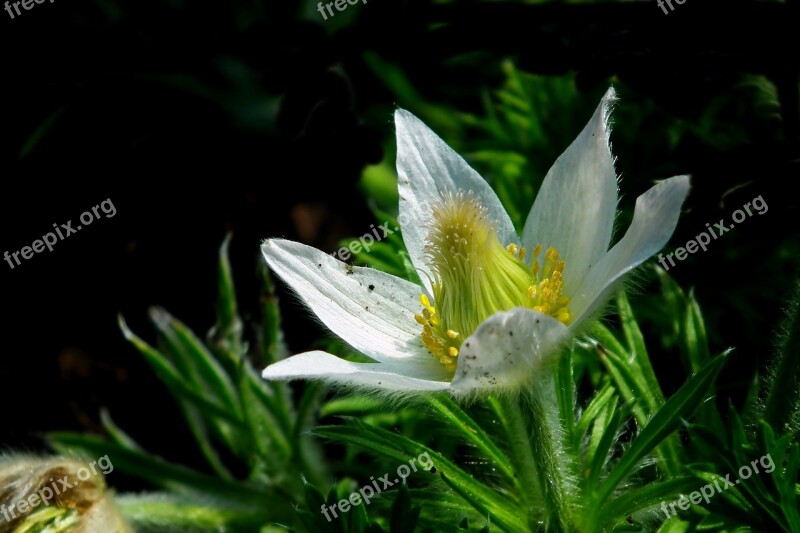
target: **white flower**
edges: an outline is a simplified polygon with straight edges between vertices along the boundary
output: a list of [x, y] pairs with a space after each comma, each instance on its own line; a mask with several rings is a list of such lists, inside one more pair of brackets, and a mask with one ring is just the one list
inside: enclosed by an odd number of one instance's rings
[[273, 380], [310, 379], [395, 392], [448, 390], [455, 394], [510, 391], [526, 386], [553, 358], [560, 344], [574, 336], [582, 323], [605, 303], [622, 277], [662, 248], [673, 233], [690, 182], [686, 176], [673, 177], [657, 184], [637, 199], [633, 221], [622, 239], [609, 250], [617, 203], [617, 179], [609, 144], [608, 113], [615, 94], [609, 89], [587, 126], [548, 171], [519, 238], [508, 215], [487, 182], [416, 117], [404, 110], [395, 111], [398, 151], [399, 220], [405, 244], [423, 287], [370, 268], [351, 267], [317, 249], [281, 239], [267, 240], [261, 248], [268, 264], [302, 299], [329, 329], [376, 363], [352, 363], [320, 350], [302, 353], [267, 367], [262, 377]]

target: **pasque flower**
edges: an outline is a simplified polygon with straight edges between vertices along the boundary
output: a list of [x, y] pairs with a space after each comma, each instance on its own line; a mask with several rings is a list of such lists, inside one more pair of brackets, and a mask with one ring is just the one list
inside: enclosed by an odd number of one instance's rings
[[554, 358], [560, 345], [575, 336], [586, 320], [601, 308], [626, 274], [662, 248], [672, 234], [690, 184], [686, 175], [661, 181], [637, 199], [633, 220], [623, 237], [609, 250], [617, 204], [617, 178], [610, 149], [608, 117], [614, 98], [613, 88], [607, 92], [587, 126], [552, 166], [545, 178], [519, 237], [506, 211], [486, 181], [414, 115], [402, 109], [395, 112], [400, 229], [410, 258], [422, 282], [421, 286], [374, 269], [350, 266], [307, 245], [280, 239], [266, 240], [261, 248], [267, 263], [299, 296], [331, 331], [375, 363], [353, 363], [319, 350], [298, 354], [265, 368], [263, 377], [270, 380], [321, 379], [332, 383], [398, 392], [448, 390], [458, 395], [486, 392], [509, 392], [528, 386]]

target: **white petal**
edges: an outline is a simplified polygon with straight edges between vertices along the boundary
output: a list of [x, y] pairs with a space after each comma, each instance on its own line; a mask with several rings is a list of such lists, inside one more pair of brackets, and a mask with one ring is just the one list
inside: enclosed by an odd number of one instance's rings
[[269, 380], [318, 379], [331, 383], [349, 385], [359, 385], [394, 390], [417, 391], [432, 391], [449, 389], [450, 385], [447, 381], [436, 381], [398, 373], [401, 363], [353, 363], [322, 351], [312, 351], [296, 355], [271, 365], [263, 371], [262, 377]]
[[522, 243], [530, 249], [541, 243], [545, 251], [549, 247], [555, 247], [565, 262], [563, 274], [566, 289], [577, 288], [590, 265], [594, 265], [607, 252], [610, 242], [617, 203], [617, 179], [610, 150], [608, 116], [615, 97], [615, 91], [609, 88], [588, 124], [576, 139], [555, 162], [546, 176], [538, 193], [523, 230]]
[[402, 359], [428, 367], [441, 366], [422, 345], [420, 335], [422, 330], [413, 317], [422, 307], [419, 301], [421, 286], [373, 269], [350, 266], [318, 250], [300, 243], [273, 238], [262, 244], [262, 251], [268, 264], [301, 298], [327, 327], [357, 350], [378, 361]]
[[406, 110], [398, 109], [395, 113], [397, 141], [397, 165], [399, 197], [399, 220], [402, 230], [403, 238], [411, 259], [430, 294], [430, 271], [424, 261], [424, 248], [432, 215], [431, 204], [441, 199], [443, 193], [467, 192], [471, 191], [487, 210], [489, 218], [496, 226], [502, 244], [520, 243], [509, 216], [489, 184], [440, 138], [416, 117]]
[[506, 312], [496, 313], [482, 323], [474, 333], [463, 342], [458, 357], [458, 365], [452, 383], [454, 392], [464, 394], [479, 390], [488, 391], [504, 391], [521, 388], [551, 361], [556, 348], [567, 338], [568, 328], [552, 317], [526, 308], [519, 307]]
[[677, 176], [660, 182], [637, 198], [633, 220], [625, 235], [587, 274], [577, 292], [571, 295], [570, 310], [573, 317], [578, 317], [572, 324], [577, 324], [603, 304], [605, 300], [615, 288], [616, 281], [664, 247], [670, 238], [677, 224], [682, 204], [689, 190], [689, 176]]

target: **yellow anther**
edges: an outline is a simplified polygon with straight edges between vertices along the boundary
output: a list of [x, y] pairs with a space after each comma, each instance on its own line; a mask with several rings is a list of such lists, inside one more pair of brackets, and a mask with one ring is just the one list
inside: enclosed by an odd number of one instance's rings
[[[426, 248], [433, 266], [432, 292], [419, 295], [422, 310], [414, 316], [416, 322], [422, 326], [421, 339], [424, 346], [449, 372], [456, 372], [461, 345], [487, 317], [498, 311], [504, 311], [520, 306], [548, 315], [565, 324], [570, 322], [569, 297], [563, 295], [565, 263], [555, 248], [538, 244], [529, 250], [518, 243], [509, 243], [504, 247], [497, 237], [495, 228], [488, 224], [486, 212], [469, 198], [455, 197], [445, 199], [434, 214], [436, 226], [429, 232]], [[528, 250], [532, 255], [529, 266], [525, 260]]]
[[427, 295], [425, 294], [421, 294], [420, 297], [420, 301], [423, 306], [424, 307], [429, 310], [430, 310], [431, 306], [430, 301]]

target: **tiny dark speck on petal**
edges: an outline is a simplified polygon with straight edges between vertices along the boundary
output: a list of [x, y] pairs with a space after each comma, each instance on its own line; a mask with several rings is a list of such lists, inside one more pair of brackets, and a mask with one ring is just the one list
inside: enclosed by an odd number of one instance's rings
[[371, 284], [368, 287], [370, 291], [374, 290], [375, 286]]
[[322, 266], [322, 264], [320, 263], [318, 263], [318, 268], [321, 268]]
[[540, 321], [540, 319], [536, 319], [535, 322], [536, 323], [538, 324]]
[[369, 307], [367, 306], [365, 306], [365, 310], [368, 311], [369, 311]]

